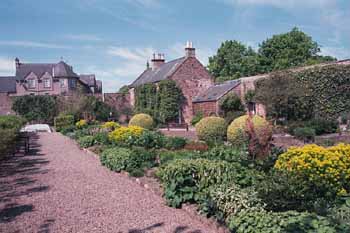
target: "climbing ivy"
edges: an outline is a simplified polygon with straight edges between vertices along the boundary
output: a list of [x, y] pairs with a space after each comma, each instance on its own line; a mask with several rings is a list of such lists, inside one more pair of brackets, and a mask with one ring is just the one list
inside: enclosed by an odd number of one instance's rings
[[184, 98], [180, 88], [178, 88], [175, 81], [171, 80], [163, 80], [156, 84], [145, 84], [140, 86], [135, 89], [135, 99], [136, 97], [135, 106], [135, 111], [139, 113], [146, 113], [150, 115], [159, 123], [164, 123], [176, 120], [179, 116], [179, 110], [181, 107]]
[[313, 118], [336, 119], [343, 113], [350, 109], [350, 65], [328, 65], [305, 70], [298, 72], [279, 72], [271, 75], [266, 79], [256, 81], [256, 92], [255, 101], [265, 104], [268, 114], [273, 118], [284, 117], [288, 120], [307, 120]]
[[306, 87], [307, 91], [303, 96], [305, 101], [310, 99], [312, 103], [315, 117], [330, 119], [339, 117], [342, 113], [348, 111], [350, 108], [350, 65], [330, 65], [332, 66], [318, 67], [297, 74], [298, 81], [300, 86]]

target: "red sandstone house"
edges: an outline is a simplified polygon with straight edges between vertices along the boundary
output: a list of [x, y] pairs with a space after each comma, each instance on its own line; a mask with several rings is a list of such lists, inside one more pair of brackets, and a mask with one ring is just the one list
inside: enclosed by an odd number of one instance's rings
[[21, 63], [18, 58], [15, 59], [16, 71], [15, 76], [0, 77], [0, 115], [8, 114], [11, 113], [11, 104], [12, 106], [11, 98], [12, 96], [35, 95], [63, 95], [68, 96], [77, 93], [81, 93], [90, 94], [98, 96], [102, 95], [102, 81], [96, 80], [95, 75], [78, 75], [73, 71], [73, 67], [62, 61], [58, 63]]
[[[168, 79], [174, 80], [182, 91], [185, 98], [185, 102], [180, 110], [180, 116], [177, 123], [190, 123], [194, 115], [199, 112], [203, 113], [204, 116], [219, 115], [220, 113], [219, 101], [229, 93], [233, 92], [242, 97], [242, 86], [240, 80], [229, 81], [219, 85], [214, 85], [214, 79], [207, 70], [196, 57], [195, 49], [192, 45], [192, 42], [187, 42], [183, 57], [167, 62], [165, 62], [164, 54], [153, 55], [153, 59], [151, 61], [151, 67], [149, 67], [129, 86], [130, 90], [128, 95], [125, 95], [117, 93], [105, 93], [104, 98], [105, 102], [119, 109], [124, 107], [131, 108], [135, 105], [135, 96], [134, 92], [136, 87], [149, 83], [157, 83], [163, 80]], [[264, 113], [260, 111], [259, 114]]]
[[[128, 95], [117, 93], [104, 93], [104, 99], [106, 103], [119, 109], [124, 108], [132, 108], [135, 103], [135, 96], [134, 92], [136, 87], [149, 83], [157, 83], [163, 80], [168, 79], [174, 80], [182, 91], [185, 98], [185, 102], [180, 110], [180, 116], [177, 123], [181, 123], [185, 122], [189, 124], [195, 114], [201, 112], [204, 116], [219, 115], [220, 113], [219, 101], [229, 93], [234, 92], [240, 97], [243, 98], [245, 92], [251, 88], [248, 84], [248, 88], [244, 88], [240, 80], [229, 81], [215, 86], [214, 79], [205, 67], [200, 62], [196, 57], [195, 49], [192, 45], [192, 42], [187, 42], [184, 53], [185, 56], [168, 62], [165, 62], [164, 54], [153, 55], [153, 59], [151, 61], [151, 67], [149, 67], [129, 86], [130, 90]], [[254, 109], [256, 114], [265, 115], [264, 110], [259, 108], [259, 106]]]

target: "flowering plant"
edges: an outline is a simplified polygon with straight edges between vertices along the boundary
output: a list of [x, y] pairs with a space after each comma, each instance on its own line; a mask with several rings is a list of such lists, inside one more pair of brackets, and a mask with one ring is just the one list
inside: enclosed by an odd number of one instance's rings
[[114, 130], [120, 127], [121, 126], [117, 123], [112, 121], [111, 121], [104, 123], [102, 126], [102, 128], [110, 130]]
[[144, 129], [138, 126], [130, 126], [126, 127], [122, 126], [109, 133], [109, 139], [114, 142], [119, 143], [124, 143], [128, 140], [133, 139], [140, 137], [144, 130]]
[[343, 144], [339, 144], [336, 146], [326, 148], [315, 145], [307, 145], [299, 148], [293, 147], [279, 157], [275, 165], [275, 169], [292, 172], [305, 177], [311, 182], [320, 185], [326, 185], [333, 188], [337, 191], [338, 195], [345, 195], [350, 192], [350, 145]]
[[87, 126], [87, 121], [82, 119], [83, 120], [78, 120], [80, 121], [76, 122], [76, 127], [79, 129], [81, 129]]

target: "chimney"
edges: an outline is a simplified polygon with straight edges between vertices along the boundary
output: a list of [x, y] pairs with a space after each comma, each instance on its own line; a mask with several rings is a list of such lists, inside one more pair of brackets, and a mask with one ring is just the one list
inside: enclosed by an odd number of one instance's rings
[[192, 43], [191, 41], [187, 41], [185, 49], [186, 57], [195, 57], [195, 48], [194, 48]]
[[16, 68], [19, 68], [20, 64], [20, 62], [18, 58], [16, 56], [15, 61]]
[[154, 70], [158, 69], [161, 65], [165, 63], [165, 61], [164, 54], [162, 54], [158, 53], [156, 57], [156, 54], [153, 54], [153, 57], [151, 61], [152, 63], [152, 70]]

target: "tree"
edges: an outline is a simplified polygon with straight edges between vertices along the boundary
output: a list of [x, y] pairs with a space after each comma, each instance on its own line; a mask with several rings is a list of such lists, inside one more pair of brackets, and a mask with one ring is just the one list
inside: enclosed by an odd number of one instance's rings
[[124, 95], [129, 93], [129, 89], [130, 89], [128, 85], [126, 85], [122, 86], [119, 90], [118, 93], [124, 94]]
[[241, 42], [229, 40], [222, 43], [220, 48], [218, 49], [217, 54], [209, 58], [209, 63], [208, 68], [211, 73], [216, 77], [232, 77], [229, 79], [235, 79], [239, 78], [243, 76], [249, 76], [257, 74], [260, 70], [258, 56], [256, 52], [252, 48], [241, 43]]
[[57, 113], [57, 108], [56, 101], [55, 97], [46, 95], [27, 95], [15, 97], [12, 105], [12, 109], [18, 114], [25, 118], [29, 121], [35, 121], [45, 123], [53, 123], [53, 120]]
[[311, 37], [298, 29], [299, 28], [294, 28], [289, 32], [285, 33], [276, 35], [262, 42], [258, 51], [259, 57], [259, 62], [263, 72], [269, 72], [274, 70], [278, 70], [285, 69], [302, 65], [315, 64], [322, 62], [329, 61], [333, 61], [337, 59], [329, 56], [322, 56], [318, 55], [320, 52], [320, 48], [317, 42], [313, 41]]
[[228, 80], [236, 79], [245, 76], [250, 76], [263, 73], [295, 67], [302, 65], [310, 65], [337, 60], [334, 57], [318, 55], [321, 51], [319, 45], [313, 41], [311, 37], [297, 28], [293, 28], [290, 32], [276, 35], [263, 41], [259, 46], [258, 52], [254, 51], [251, 47], [245, 45], [240, 42], [231, 40], [223, 42], [217, 52], [217, 54], [209, 58], [209, 63], [208, 68], [212, 75], [216, 78], [215, 81], [219, 83]]
[[304, 86], [300, 85], [294, 74], [286, 71], [280, 71], [272, 74], [267, 78], [256, 81], [256, 86], [254, 99], [256, 102], [264, 104], [267, 112], [271, 118], [275, 119], [280, 118], [284, 118], [287, 120], [307, 120], [311, 118], [313, 113], [313, 106], [309, 100], [303, 97], [307, 92]]

